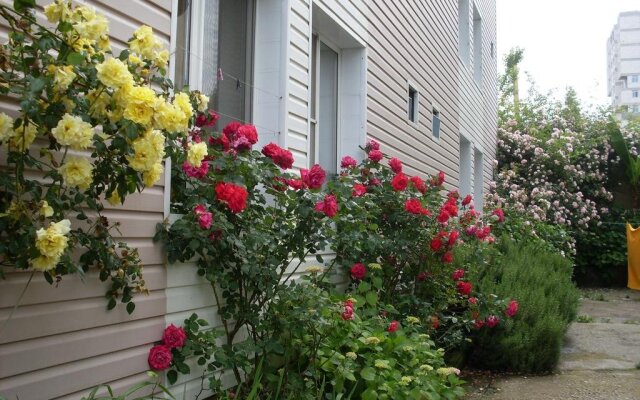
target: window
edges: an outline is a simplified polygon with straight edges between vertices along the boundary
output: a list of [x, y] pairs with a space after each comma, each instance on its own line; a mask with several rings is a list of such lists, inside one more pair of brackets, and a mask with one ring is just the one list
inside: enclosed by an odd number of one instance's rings
[[408, 90], [408, 117], [409, 121], [415, 123], [413, 124], [418, 124], [419, 98], [418, 91], [409, 83]]
[[331, 175], [337, 173], [337, 157], [338, 105], [339, 59], [339, 53], [320, 39], [316, 34], [313, 38], [312, 49], [313, 53], [312, 58], [312, 107], [311, 114], [312, 132], [311, 149], [312, 159]]
[[482, 213], [484, 201], [484, 185], [483, 162], [483, 154], [477, 147], [474, 151], [474, 193], [473, 195], [474, 199], [474, 203], [476, 211]]
[[633, 90], [632, 93], [632, 97], [634, 98], [638, 98], [639, 96], [639, 91], [637, 90]]
[[640, 105], [634, 105], [632, 109], [632, 112], [635, 113], [639, 113], [640, 111]]
[[436, 107], [433, 107], [432, 112], [432, 134], [434, 138], [439, 139], [440, 135], [440, 113]]
[[178, 6], [179, 13], [178, 18], [176, 54], [176, 76], [177, 88], [188, 84], [191, 88], [200, 90], [210, 98], [209, 107], [220, 114], [219, 126], [223, 126], [232, 120], [247, 121], [251, 120], [251, 95], [253, 55], [255, 0], [205, 0], [197, 2], [180, 0]]
[[474, 78], [477, 84], [481, 86], [482, 80], [482, 20], [480, 16], [479, 11], [474, 3], [473, 10], [473, 54]]
[[458, 0], [458, 19], [459, 51], [459, 55], [464, 65], [468, 65], [470, 60], [469, 41], [469, 0]]
[[637, 83], [639, 79], [639, 76], [637, 75], [631, 75], [631, 82], [633, 83]]
[[470, 141], [465, 138], [464, 136], [460, 136], [460, 150], [459, 154], [460, 160], [459, 159], [460, 165], [459, 175], [460, 173], [459, 186], [460, 193], [463, 197], [471, 193], [472, 164], [472, 149]]

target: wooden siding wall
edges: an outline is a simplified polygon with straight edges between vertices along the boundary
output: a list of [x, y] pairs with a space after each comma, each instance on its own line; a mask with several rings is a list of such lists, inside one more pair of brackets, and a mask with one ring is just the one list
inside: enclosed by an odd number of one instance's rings
[[[140, 295], [135, 298], [137, 306], [132, 316], [127, 314], [122, 304], [111, 311], [106, 311], [105, 291], [107, 286], [99, 282], [95, 273], [89, 273], [85, 283], [75, 276], [66, 276], [57, 287], [49, 285], [39, 274], [35, 276], [6, 330], [0, 334], [0, 394], [8, 399], [76, 399], [87, 393], [87, 389], [102, 383], [110, 383], [116, 390], [127, 387], [146, 378], [148, 351], [152, 343], [159, 340], [165, 324], [166, 300], [166, 272], [161, 247], [152, 242], [156, 223], [163, 221], [164, 189], [164, 178], [156, 186], [129, 198], [123, 206], [109, 206], [105, 214], [112, 222], [120, 222], [121, 239], [140, 250], [140, 255], [145, 267], [146, 284], [151, 291], [149, 296]], [[113, 49], [116, 54], [125, 46], [133, 31], [142, 24], [150, 25], [168, 47], [171, 28], [171, 0], [95, 0], [87, 2], [109, 18]], [[6, 320], [28, 279], [29, 273], [16, 272], [8, 275], [8, 279], [0, 282], [0, 325]], [[6, 99], [0, 99], [0, 110], [14, 114], [18, 108]], [[8, 31], [7, 25], [0, 22], [0, 40], [6, 42]], [[38, 0], [39, 7], [50, 2]], [[45, 21], [40, 9], [38, 15], [40, 20]], [[11, 0], [1, 0], [5, 4], [10, 4]]]
[[[448, 189], [458, 188], [459, 178], [459, 136], [462, 131], [484, 154], [485, 186], [491, 178], [491, 163], [494, 157], [497, 106], [496, 61], [490, 54], [491, 43], [495, 43], [495, 0], [476, 0], [483, 19], [482, 57], [483, 61], [483, 79], [481, 87], [474, 82], [472, 70], [463, 66], [458, 56], [458, 2], [454, 0], [432, 0], [424, 1], [402, 0], [391, 2], [383, 0], [290, 0], [290, 33], [289, 44], [287, 146], [296, 156], [296, 167], [304, 167], [308, 162], [310, 60], [309, 13], [312, 1], [367, 46], [367, 136], [378, 140], [389, 155], [401, 158], [407, 166], [406, 171], [412, 175], [434, 174], [441, 169], [448, 175]], [[407, 116], [407, 93], [408, 81], [419, 90], [419, 116], [417, 125], [409, 122]], [[432, 109], [434, 105], [439, 109], [441, 118], [440, 139], [432, 137]]]

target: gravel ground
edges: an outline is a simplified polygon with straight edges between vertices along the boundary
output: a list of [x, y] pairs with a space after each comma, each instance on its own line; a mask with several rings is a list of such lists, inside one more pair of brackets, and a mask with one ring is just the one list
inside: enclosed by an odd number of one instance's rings
[[583, 323], [574, 322], [568, 331], [557, 373], [545, 376], [512, 376], [477, 373], [466, 379], [470, 382], [467, 400], [640, 400], [640, 337], [640, 291], [625, 290], [585, 290], [579, 312], [582, 321], [591, 321]]

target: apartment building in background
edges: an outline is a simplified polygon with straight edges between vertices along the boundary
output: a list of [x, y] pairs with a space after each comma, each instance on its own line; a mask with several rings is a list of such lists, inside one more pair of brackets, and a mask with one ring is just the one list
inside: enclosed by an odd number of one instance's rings
[[607, 43], [607, 50], [608, 94], [611, 98], [614, 112], [623, 123], [632, 118], [640, 118], [640, 11], [630, 11], [619, 14], [617, 23], [613, 28]]
[[[294, 169], [306, 168], [316, 163], [335, 174], [343, 156], [365, 157], [360, 147], [369, 139], [377, 139], [386, 155], [402, 159], [407, 174], [424, 176], [445, 171], [447, 189], [459, 189], [463, 195], [474, 194], [476, 206], [482, 208], [482, 198], [492, 176], [497, 120], [496, 0], [85, 0], [110, 19], [113, 53], [119, 54], [138, 25], [148, 24], [171, 50], [171, 73], [178, 87], [185, 85], [211, 96], [210, 106], [220, 114], [222, 123], [238, 119], [256, 124], [261, 146], [273, 141], [294, 153]], [[135, 313], [128, 315], [122, 305], [106, 312], [103, 285], [91, 272], [84, 283], [76, 276], [65, 277], [61, 291], [35, 276], [0, 341], [0, 395], [10, 399], [79, 399], [92, 386], [108, 382], [116, 391], [146, 379], [147, 353], [169, 323], [181, 324], [194, 311], [217, 326], [220, 322], [208, 282], [198, 277], [192, 265], [166, 266], [161, 244], [152, 242], [156, 224], [169, 217], [170, 173], [158, 185], [130, 198], [121, 206], [106, 205], [105, 217], [120, 222], [121, 239], [140, 249], [149, 295], [137, 297]], [[0, 323], [7, 318], [29, 277], [29, 272], [13, 272], [0, 282]], [[181, 377], [172, 390], [177, 398], [193, 399], [200, 389], [201, 379], [193, 367], [194, 375]], [[8, 98], [0, 98], [0, 109], [14, 115], [20, 105]], [[3, 20], [1, 39], [6, 41], [8, 28]], [[38, 0], [40, 7], [50, 1]]]

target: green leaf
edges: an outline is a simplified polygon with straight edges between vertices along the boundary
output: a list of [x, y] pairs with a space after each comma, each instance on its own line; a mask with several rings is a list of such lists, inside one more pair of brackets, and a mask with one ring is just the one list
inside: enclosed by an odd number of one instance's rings
[[378, 298], [377, 293], [371, 291], [366, 294], [365, 297], [367, 304], [374, 306], [377, 304]]
[[67, 57], [67, 63], [71, 65], [78, 65], [82, 64], [85, 60], [85, 57], [80, 53], [75, 52], [71, 52]]
[[177, 380], [178, 376], [177, 371], [172, 369], [173, 370], [168, 371], [166, 375], [168, 381], [172, 386]]
[[110, 310], [114, 308], [115, 308], [116, 304], [116, 299], [113, 297], [111, 297], [108, 302], [107, 309]]
[[131, 302], [129, 302], [126, 307], [126, 309], [128, 314], [132, 314], [135, 308], [135, 303]]
[[34, 8], [36, 4], [34, 0], [14, 0], [13, 5], [14, 9], [18, 12], [23, 12], [25, 9], [30, 8]]
[[29, 89], [31, 93], [35, 93], [39, 92], [44, 88], [45, 84], [45, 80], [42, 78], [32, 78], [30, 82], [30, 87]]
[[118, 57], [120, 60], [124, 62], [125, 61], [128, 59], [130, 53], [128, 49], [127, 51], [126, 49], [122, 51]]
[[370, 367], [366, 367], [364, 368], [363, 368], [360, 374], [363, 379], [369, 381], [371, 381], [375, 379], [375, 376], [376, 374], [374, 369]]
[[376, 391], [370, 388], [369, 388], [362, 393], [361, 398], [363, 400], [373, 400], [378, 399], [378, 396]]
[[316, 259], [319, 263], [323, 263], [324, 262], [322, 256], [318, 254], [316, 255]]

